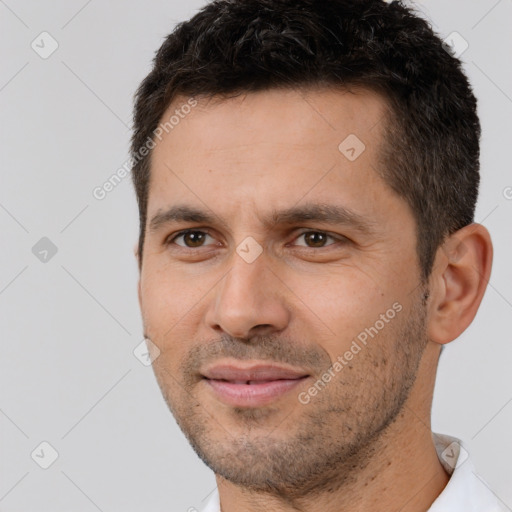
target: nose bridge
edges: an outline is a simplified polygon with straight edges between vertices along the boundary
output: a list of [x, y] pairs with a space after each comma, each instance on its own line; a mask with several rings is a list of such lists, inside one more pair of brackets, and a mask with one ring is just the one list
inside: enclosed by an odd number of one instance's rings
[[259, 296], [262, 291], [261, 284], [264, 279], [265, 267], [264, 256], [260, 255], [255, 261], [251, 262], [246, 261], [237, 253], [232, 256], [231, 269], [227, 274], [222, 284], [218, 300], [223, 300], [229, 302], [232, 307], [238, 304], [243, 305], [253, 304], [255, 307], [259, 301]]
[[214, 299], [210, 307], [208, 318], [209, 327], [222, 330], [234, 337], [248, 337], [255, 326], [261, 329], [264, 325], [266, 331], [282, 330], [288, 320], [288, 313], [284, 299], [281, 294], [282, 286], [268, 267], [268, 263], [264, 250], [257, 248], [253, 241], [245, 240], [237, 248], [233, 255], [230, 263], [231, 267], [216, 289]]

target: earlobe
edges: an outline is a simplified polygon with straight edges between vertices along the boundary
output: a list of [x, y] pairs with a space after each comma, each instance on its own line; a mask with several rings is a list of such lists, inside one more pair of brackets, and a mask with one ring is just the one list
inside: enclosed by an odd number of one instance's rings
[[484, 295], [490, 277], [493, 251], [490, 235], [486, 228], [480, 224], [473, 223], [459, 230], [450, 236], [437, 251], [436, 257], [430, 281], [432, 292], [432, 300], [429, 307], [429, 318], [428, 333], [431, 340], [440, 344], [445, 344], [457, 338], [470, 324], [473, 320]]

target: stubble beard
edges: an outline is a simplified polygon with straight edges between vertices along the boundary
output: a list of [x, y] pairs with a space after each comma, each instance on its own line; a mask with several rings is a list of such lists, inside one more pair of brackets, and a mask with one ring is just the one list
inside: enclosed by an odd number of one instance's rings
[[[206, 406], [195, 399], [193, 386], [198, 383], [184, 375], [179, 384], [175, 378], [166, 378], [166, 372], [155, 368], [156, 377], [163, 395], [179, 426], [200, 459], [217, 475], [248, 490], [291, 499], [298, 499], [318, 493], [335, 492], [352, 479], [373, 460], [378, 450], [379, 441], [402, 411], [415, 380], [421, 357], [428, 341], [426, 333], [426, 310], [424, 302], [418, 301], [411, 311], [400, 313], [404, 317], [395, 319], [385, 328], [391, 331], [381, 333], [368, 343], [336, 377], [307, 404], [297, 403], [287, 412], [271, 407], [254, 409], [232, 408], [228, 424], [223, 425], [214, 406]], [[387, 343], [381, 343], [380, 336], [387, 336]], [[269, 340], [268, 346], [277, 346], [275, 341]], [[392, 322], [401, 322], [395, 328]]]

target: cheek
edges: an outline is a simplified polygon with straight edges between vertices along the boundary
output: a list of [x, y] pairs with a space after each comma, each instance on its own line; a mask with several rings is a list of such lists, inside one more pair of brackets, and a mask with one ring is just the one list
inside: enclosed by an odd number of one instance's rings
[[142, 314], [146, 323], [154, 328], [158, 328], [158, 323], [167, 323], [172, 320], [176, 313], [176, 309], [177, 297], [173, 290], [175, 288], [165, 276], [153, 274], [148, 271], [141, 276], [141, 298]]
[[141, 310], [145, 327], [149, 336], [161, 337], [167, 334], [166, 338], [170, 335], [175, 326], [191, 307], [191, 298], [189, 297], [190, 287], [183, 287], [183, 284], [170, 269], [158, 270], [148, 264], [141, 274]]
[[[389, 326], [397, 315], [396, 309], [402, 309], [400, 289], [401, 285], [392, 281], [374, 280], [368, 274], [356, 269], [344, 269], [344, 271], [323, 275], [295, 276], [293, 285], [289, 278], [290, 286], [302, 300], [299, 315], [306, 324], [304, 328], [316, 343], [321, 344], [333, 360], [350, 348], [351, 342], [359, 336], [364, 340], [366, 332], [369, 339], [383, 339], [382, 333], [391, 330]], [[374, 334], [373, 338], [367, 332]]]
[[[217, 279], [206, 274], [195, 276], [185, 273], [182, 269], [172, 268], [168, 265], [152, 266], [148, 264], [141, 274], [141, 311], [146, 333], [159, 347], [163, 351], [168, 350], [172, 347], [174, 353], [190, 345], [190, 339], [194, 337], [205, 313], [205, 308], [212, 296], [207, 292], [213, 288]], [[188, 343], [183, 342], [188, 339]]]

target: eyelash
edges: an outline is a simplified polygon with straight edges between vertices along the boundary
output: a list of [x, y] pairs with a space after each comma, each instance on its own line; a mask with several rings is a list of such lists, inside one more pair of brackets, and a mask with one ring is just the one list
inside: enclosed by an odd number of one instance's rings
[[[209, 232], [205, 230], [197, 229], [188, 229], [179, 232], [170, 238], [168, 238], [165, 242], [166, 245], [174, 244], [175, 240], [187, 234], [192, 233], [199, 233], [209, 235], [211, 236]], [[337, 237], [328, 233], [328, 232], [317, 230], [307, 230], [300, 233], [296, 238], [312, 233], [325, 235], [328, 238], [336, 242], [343, 243], [349, 240], [342, 236]], [[299, 246], [304, 249], [323, 249], [331, 245], [335, 245], [335, 243], [319, 247]], [[206, 246], [190, 247], [178, 245], [178, 247], [182, 249], [187, 250], [200, 249]]]

